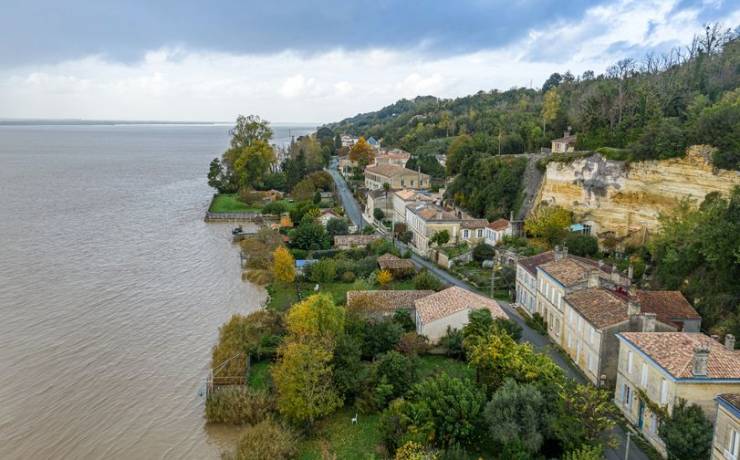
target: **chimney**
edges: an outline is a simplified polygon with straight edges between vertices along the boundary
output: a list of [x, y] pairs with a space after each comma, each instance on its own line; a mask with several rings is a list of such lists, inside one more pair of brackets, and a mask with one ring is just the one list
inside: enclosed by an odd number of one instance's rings
[[589, 271], [588, 278], [588, 288], [599, 288], [600, 286], [600, 279], [598, 271], [594, 269], [593, 269]]
[[724, 342], [725, 348], [729, 351], [734, 352], [735, 346], [735, 336], [732, 334], [727, 333], [724, 338]]
[[694, 376], [706, 376], [708, 369], [708, 361], [710, 350], [706, 345], [699, 345], [694, 348], [693, 368], [692, 372]]
[[628, 280], [632, 280], [632, 279], [634, 275], [634, 268], [632, 264], [631, 263], [628, 267], [627, 276]]
[[563, 246], [562, 248], [563, 258], [567, 258], [568, 254], [568, 250], [567, 246]]
[[558, 261], [562, 259], [562, 255], [561, 250], [559, 245], [556, 245], [554, 248], [554, 260], [557, 261]]
[[639, 301], [635, 298], [631, 296], [629, 297], [627, 304], [627, 308], [628, 316], [630, 317], [634, 317], [640, 314], [641, 310], [641, 307]]
[[[656, 322], [656, 313], [642, 313], [642, 332], [655, 332]], [[628, 308], [629, 310], [629, 305]]]

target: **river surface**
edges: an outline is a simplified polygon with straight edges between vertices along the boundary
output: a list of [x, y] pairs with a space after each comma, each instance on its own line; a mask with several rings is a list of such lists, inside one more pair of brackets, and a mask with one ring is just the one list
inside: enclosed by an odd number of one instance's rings
[[[220, 154], [228, 144], [228, 126], [0, 126], [0, 459], [127, 458], [145, 459], [218, 458], [220, 449], [230, 446], [234, 431], [207, 427], [203, 418], [203, 398], [199, 396], [219, 327], [234, 313], [246, 313], [258, 307], [265, 298], [265, 290], [241, 281], [237, 249], [230, 243], [230, 225], [203, 223], [203, 216], [212, 195], [205, 179], [209, 161]], [[277, 125], [275, 142], [285, 142], [289, 132]], [[307, 132], [293, 128], [292, 134]]]

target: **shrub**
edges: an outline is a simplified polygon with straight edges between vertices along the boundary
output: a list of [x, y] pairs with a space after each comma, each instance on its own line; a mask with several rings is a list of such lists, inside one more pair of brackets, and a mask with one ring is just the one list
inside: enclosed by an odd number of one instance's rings
[[411, 316], [410, 312], [406, 310], [397, 310], [393, 316], [393, 321], [401, 326], [405, 332], [411, 332], [416, 330], [415, 323]]
[[235, 450], [232, 455], [226, 455], [225, 458], [232, 460], [283, 460], [292, 458], [296, 456], [298, 452], [298, 435], [288, 428], [282, 426], [275, 421], [267, 419], [259, 423], [245, 429], [240, 437]]
[[261, 201], [262, 197], [261, 193], [251, 189], [245, 188], [241, 188], [239, 191], [239, 200], [243, 202], [248, 205], [252, 205], [257, 203]]
[[451, 357], [457, 359], [463, 359], [465, 355], [463, 343], [464, 339], [463, 332], [458, 329], [454, 329], [449, 326], [448, 325], [446, 335], [440, 339], [439, 345], [446, 349], [446, 354]]
[[206, 418], [209, 423], [246, 424], [252, 424], [259, 423], [270, 415], [275, 409], [275, 400], [268, 392], [252, 389], [246, 386], [225, 386], [214, 389], [209, 395], [205, 404], [205, 410]]
[[379, 256], [388, 253], [398, 255], [398, 251], [390, 240], [382, 239], [382, 238], [376, 240], [372, 242], [368, 245], [368, 249], [374, 254]]
[[568, 452], [563, 456], [563, 460], [600, 460], [604, 458], [603, 448], [599, 445], [595, 446], [588, 445], [586, 444], [575, 450]]
[[261, 286], [265, 286], [271, 282], [273, 278], [272, 274], [269, 270], [259, 269], [251, 269], [253, 270], [248, 270], [243, 273], [243, 278], [253, 283]]
[[531, 318], [526, 316], [525, 321], [526, 325], [535, 330], [539, 333], [543, 335], [547, 335], [547, 323], [544, 319], [539, 313], [535, 312]]
[[381, 270], [377, 273], [376, 278], [377, 282], [382, 286], [385, 286], [392, 281], [393, 281], [393, 276], [389, 270]]
[[387, 320], [377, 321], [371, 320], [366, 322], [364, 326], [363, 353], [363, 358], [371, 359], [381, 354], [394, 349], [398, 343], [404, 331], [402, 327], [394, 321], [385, 319]]
[[263, 206], [261, 212], [263, 214], [277, 215], [278, 216], [283, 213], [288, 211], [288, 207], [286, 203], [281, 201], [275, 201], [268, 203]]
[[381, 221], [385, 216], [385, 214], [383, 210], [379, 208], [375, 208], [373, 211], [373, 216], [376, 220]]
[[437, 291], [442, 289], [442, 283], [437, 277], [425, 270], [422, 270], [414, 276], [413, 280], [415, 289], [420, 290], [433, 290]]
[[349, 232], [349, 227], [347, 222], [345, 219], [331, 218], [328, 222], [326, 228], [328, 234], [332, 236], [339, 235], [347, 235]]
[[396, 350], [405, 355], [414, 357], [424, 353], [429, 349], [429, 342], [427, 337], [419, 335], [415, 332], [407, 332], [401, 336], [396, 348]]
[[355, 273], [351, 271], [346, 271], [342, 273], [341, 278], [342, 282], [349, 283], [351, 283], [355, 281], [356, 277]]
[[473, 257], [476, 261], [480, 262], [486, 260], [492, 260], [495, 254], [495, 251], [493, 247], [484, 243], [480, 243], [473, 248]]
[[575, 255], [586, 257], [595, 256], [598, 252], [598, 242], [595, 237], [588, 235], [576, 233], [569, 233], [564, 240], [563, 244], [568, 248], [569, 252]]
[[333, 259], [323, 259], [313, 264], [309, 268], [309, 279], [314, 282], [319, 283], [327, 283], [336, 279], [336, 264]]
[[670, 416], [664, 418], [659, 428], [659, 435], [664, 442], [669, 453], [668, 460], [676, 460], [709, 458], [711, 449], [713, 431], [711, 422], [707, 419], [702, 410], [697, 404], [688, 405], [685, 399], [680, 399]]
[[303, 249], [295, 248], [291, 248], [290, 251], [294, 258], [294, 259], [299, 260], [303, 260], [307, 258], [308, 256], [308, 251], [307, 251]]
[[274, 354], [274, 349], [263, 347], [263, 338], [282, 334], [282, 328], [280, 316], [265, 310], [258, 310], [246, 316], [235, 314], [220, 328], [218, 341], [212, 351], [212, 369], [219, 368], [225, 361], [239, 353], [243, 354], [244, 358], [232, 360], [220, 370], [219, 375], [224, 376], [235, 376], [244, 375], [246, 366], [246, 356], [251, 353], [259, 358], [264, 354]]
[[395, 351], [390, 351], [378, 357], [372, 367], [369, 381], [361, 403], [364, 408], [371, 410], [381, 410], [392, 400], [405, 394], [416, 379], [416, 361]]

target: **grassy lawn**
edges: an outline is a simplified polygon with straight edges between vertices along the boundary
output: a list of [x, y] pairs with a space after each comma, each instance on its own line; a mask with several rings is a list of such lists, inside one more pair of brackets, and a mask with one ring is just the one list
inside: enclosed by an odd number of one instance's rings
[[[299, 300], [294, 284], [289, 284], [273, 283], [268, 289], [271, 297], [267, 307], [279, 311], [284, 311]], [[331, 294], [336, 304], [344, 305], [346, 300], [346, 293], [353, 288], [353, 283], [334, 282], [328, 283], [320, 284], [319, 292]], [[413, 280], [409, 279], [407, 280], [394, 280], [389, 285], [389, 289], [398, 290], [414, 290]], [[301, 298], [304, 298], [314, 293], [315, 283], [307, 282], [303, 283], [299, 283]]]
[[418, 380], [420, 381], [427, 377], [433, 376], [442, 372], [446, 372], [450, 376], [462, 379], [467, 378], [474, 382], [475, 376], [474, 370], [470, 367], [465, 362], [439, 355], [424, 355], [419, 358], [418, 371]]
[[341, 410], [321, 421], [311, 430], [311, 437], [305, 440], [300, 444], [298, 458], [302, 460], [320, 460], [324, 458], [322, 451], [335, 456], [327, 458], [346, 459], [379, 459], [384, 457], [378, 453], [378, 447], [382, 442], [379, 427], [380, 414], [358, 415], [358, 424], [354, 425], [350, 422], [356, 411], [350, 407]]
[[263, 362], [257, 362], [252, 364], [248, 379], [248, 385], [254, 389], [267, 390], [270, 384], [270, 361], [265, 361]]
[[259, 208], [247, 205], [239, 200], [237, 194], [217, 194], [212, 201], [209, 211], [212, 212], [238, 212], [259, 211]]

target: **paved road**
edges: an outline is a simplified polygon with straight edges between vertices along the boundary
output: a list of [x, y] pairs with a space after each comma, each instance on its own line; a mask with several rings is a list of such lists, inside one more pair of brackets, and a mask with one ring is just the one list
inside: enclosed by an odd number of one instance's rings
[[[511, 319], [522, 327], [522, 339], [532, 344], [536, 349], [549, 355], [558, 366], [562, 368], [567, 376], [581, 383], [587, 382], [581, 373], [576, 369], [571, 361], [563, 356], [551, 346], [549, 339], [528, 326], [518, 312], [507, 302], [498, 300], [498, 302]], [[328, 170], [334, 179], [339, 194], [348, 216], [360, 228], [365, 225], [358, 203], [349, 190], [342, 176], [333, 167]], [[413, 253], [411, 259], [419, 268], [425, 268], [447, 284], [454, 285], [473, 291], [478, 290], [427, 260]], [[606, 450], [606, 459], [611, 460], [624, 460], [625, 452], [626, 434], [622, 428], [618, 426], [613, 430], [618, 442], [618, 447]], [[635, 443], [631, 443], [628, 460], [650, 460]], [[406, 250], [407, 246], [399, 241], [394, 241], [400, 250]]]

